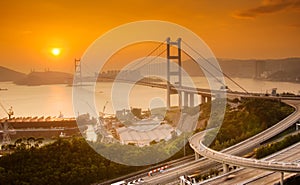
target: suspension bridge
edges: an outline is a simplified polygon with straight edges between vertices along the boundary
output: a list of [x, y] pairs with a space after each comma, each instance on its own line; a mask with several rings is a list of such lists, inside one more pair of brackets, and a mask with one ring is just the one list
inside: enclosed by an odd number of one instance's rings
[[[249, 92], [227, 74], [223, 72], [218, 64], [211, 59], [203, 56], [200, 51], [197, 51], [183, 39], [179, 38], [175, 42], [168, 38], [160, 43], [144, 57], [129, 65], [126, 69], [119, 72], [116, 76], [110, 77], [102, 77], [110, 80], [127, 83], [131, 83], [156, 88], [166, 89], [166, 96], [167, 108], [171, 108], [171, 96], [176, 95], [178, 99], [178, 108], [195, 107], [194, 101], [196, 96], [200, 96], [202, 103], [212, 101], [213, 98], [219, 98], [224, 99], [230, 96], [235, 97], [262, 98], [266, 99], [289, 100], [297, 102], [300, 98], [296, 96], [285, 97], [281, 96], [265, 96], [265, 94]], [[257, 160], [244, 160], [243, 158], [232, 156], [231, 153], [225, 154], [211, 150], [202, 143], [200, 135], [195, 135], [190, 140], [190, 144], [195, 151], [196, 160], [198, 160], [200, 154], [219, 162], [221, 161], [224, 165], [224, 171], [226, 172], [228, 168], [228, 164], [246, 167], [285, 172], [300, 172], [300, 165], [282, 163], [279, 165], [276, 163], [268, 163]], [[210, 82], [213, 82], [214, 84], [209, 83], [210, 89], [197, 87], [192, 83], [184, 81], [189, 76], [184, 69], [184, 62], [182, 58], [183, 53], [188, 56], [198, 65]], [[258, 136], [257, 143], [262, 142], [267, 136], [270, 137], [275, 135], [286, 128], [286, 125], [291, 125], [298, 120], [299, 113], [297, 108], [295, 113], [289, 118], [280, 123], [275, 127], [270, 129], [270, 132], [266, 131]], [[75, 85], [82, 85], [86, 81], [96, 81], [98, 77], [93, 70], [90, 76], [83, 76], [81, 67], [86, 64], [81, 63], [80, 60], [75, 60]], [[239, 91], [234, 91], [225, 84], [224, 77], [241, 90]], [[236, 150], [243, 150], [243, 147], [249, 145], [242, 144], [235, 146]], [[191, 53], [183, 52], [188, 50], [199, 58], [192, 58]], [[152, 78], [157, 77], [164, 80], [158, 82]], [[156, 182], [154, 178], [148, 182]], [[159, 176], [156, 180], [160, 181]], [[283, 177], [281, 177], [281, 182], [283, 181]], [[272, 129], [277, 131], [271, 132]], [[170, 176], [165, 177], [170, 178]]]
[[[97, 78], [101, 78], [118, 82], [131, 83], [138, 85], [146, 86], [156, 88], [166, 89], [166, 102], [167, 108], [170, 108], [172, 104], [170, 96], [177, 95], [178, 99], [178, 107], [191, 107], [195, 106], [195, 100], [196, 96], [201, 96], [201, 103], [210, 102], [213, 97], [248, 97], [270, 99], [277, 99], [281, 100], [290, 99], [299, 99], [299, 97], [269, 96], [265, 96], [263, 93], [251, 92], [247, 91], [244, 87], [228, 75], [222, 71], [216, 60], [213, 60], [204, 56], [198, 51], [192, 48], [192, 46], [179, 37], [175, 42], [168, 38], [161, 42], [144, 57], [127, 66], [116, 74], [112, 76], [98, 76], [98, 72], [94, 71], [94, 69], [78, 59], [75, 59], [75, 76], [74, 85], [83, 85], [84, 82], [97, 81]], [[183, 54], [190, 58], [192, 62], [197, 64], [198, 68], [204, 73], [210, 87], [210, 89], [203, 88], [195, 86], [190, 78], [190, 76], [184, 69], [184, 62], [182, 59]], [[225, 82], [225, 78], [232, 83], [238, 91], [233, 91]], [[90, 75], [85, 77], [82, 73], [82, 65], [85, 69], [85, 73]], [[192, 56], [197, 56], [197, 58], [192, 58]], [[161, 81], [154, 80], [159, 78]], [[184, 52], [189, 51], [190, 53]]]

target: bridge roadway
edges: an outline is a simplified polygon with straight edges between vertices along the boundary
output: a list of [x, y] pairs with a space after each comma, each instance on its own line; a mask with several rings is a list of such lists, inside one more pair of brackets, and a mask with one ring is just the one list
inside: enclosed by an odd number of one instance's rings
[[[272, 185], [278, 181], [279, 176], [280, 176], [278, 172], [269, 171], [253, 169], [251, 168], [239, 168], [227, 174], [225, 174], [200, 182], [199, 185], [207, 184], [212, 185], [220, 185], [218, 184], [226, 185], [230, 185], [234, 184], [241, 185], [251, 184], [255, 185], [259, 184], [268, 185]], [[299, 162], [300, 156], [299, 149], [300, 151], [300, 143], [297, 143], [285, 149], [275, 153], [261, 160], [269, 161], [269, 162], [273, 161], [277, 161], [281, 162], [283, 161], [289, 163], [294, 161], [295, 162]], [[295, 173], [285, 173], [283, 178], [287, 178], [291, 176], [295, 175]], [[234, 177], [228, 180], [228, 176]]]
[[[295, 123], [298, 119], [300, 115], [299, 108], [300, 110], [300, 101], [288, 100], [283, 101], [292, 106], [297, 110], [289, 116], [272, 127], [246, 140], [226, 149], [222, 150], [222, 152], [227, 153], [233, 155], [241, 155], [248, 151], [253, 149], [259, 145], [259, 144], [276, 135], [287, 128]], [[210, 168], [215, 168], [220, 164], [206, 158], [200, 158], [199, 160], [193, 161], [180, 166], [177, 166], [168, 170], [161, 174], [156, 175], [152, 177], [145, 177], [145, 182], [149, 184], [162, 184], [173, 181], [177, 180], [180, 175], [189, 174], [196, 170], [206, 171]], [[193, 145], [195, 146], [199, 145], [199, 140], [195, 138]], [[196, 134], [197, 137], [201, 137], [202, 135]]]
[[[296, 100], [294, 101], [300, 100], [300, 96], [271, 96], [273, 95], [266, 96], [265, 94], [259, 93], [250, 93], [234, 91], [226, 90], [226, 96], [229, 98], [239, 98], [243, 97], [248, 98], [269, 99], [284, 100]], [[171, 86], [171, 94], [175, 94], [179, 93], [176, 91], [179, 91], [196, 95], [200, 95], [206, 97], [214, 97], [216, 93], [221, 93], [219, 94], [225, 96], [224, 90], [213, 90], [202, 88], [195, 88], [186, 86], [182, 86], [180, 87], [176, 84]], [[167, 89], [167, 84], [161, 83], [157, 83], [141, 81], [136, 82], [134, 81], [123, 79], [118, 79], [119, 82], [128, 83], [135, 83], [139, 85], [151, 87], [156, 88]]]
[[[172, 93], [177, 93], [177, 90], [190, 93], [202, 95], [209, 96], [211, 96], [211, 91], [210, 89], [198, 88], [194, 88], [186, 86], [177, 87], [179, 86], [177, 85], [172, 85], [171, 88]], [[155, 83], [151, 82], [139, 81], [138, 82], [130, 80], [124, 79], [118, 79], [117, 82], [129, 83], [133, 83], [144, 86], [152, 87], [154, 88], [167, 89], [167, 84], [163, 83]], [[244, 95], [244, 93], [241, 94]]]
[[197, 134], [193, 135], [190, 139], [190, 146], [199, 154], [206, 157], [218, 162], [226, 164], [231, 164], [237, 166], [255, 168], [273, 171], [290, 172], [300, 172], [300, 166], [295, 163], [287, 163], [269, 162], [260, 160], [252, 159], [248, 159], [232, 155], [233, 154], [238, 153], [238, 151], [248, 148], [252, 148], [259, 145], [261, 142], [266, 140], [278, 134], [282, 131], [286, 129], [297, 122], [300, 116], [300, 110], [299, 112], [300, 105], [299, 101], [285, 101], [289, 104], [295, 107], [296, 111], [289, 116], [272, 127], [238, 144], [233, 147], [229, 148], [230, 152], [227, 153], [215, 151], [207, 147], [201, 142], [202, 134]]

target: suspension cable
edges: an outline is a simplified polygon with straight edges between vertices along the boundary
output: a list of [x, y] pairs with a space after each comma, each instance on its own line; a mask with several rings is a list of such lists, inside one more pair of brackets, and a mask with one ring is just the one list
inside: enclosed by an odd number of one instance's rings
[[[209, 61], [208, 59], [207, 59], [197, 51], [193, 48], [187, 43], [183, 40], [181, 41], [189, 48], [197, 54], [206, 62], [212, 66], [214, 68], [221, 73], [227, 78], [231, 81], [241, 89], [248, 94], [249, 92], [235, 81], [225, 73], [210, 62]], [[202, 66], [199, 64], [202, 68], [204, 66]]]
[[167, 49], [166, 49], [162, 51], [157, 55], [155, 57], [151, 59], [143, 65], [135, 69], [137, 70], [141, 68], [145, 65], [150, 63], [156, 59], [164, 53]]
[[[157, 50], [166, 42], [164, 41], [162, 42], [155, 48], [145, 57], [138, 62], [135, 62], [137, 63], [130, 67], [133, 69], [137, 66], [141, 64], [143, 62]], [[142, 66], [138, 67], [139, 68]], [[143, 67], [143, 64], [142, 65]]]

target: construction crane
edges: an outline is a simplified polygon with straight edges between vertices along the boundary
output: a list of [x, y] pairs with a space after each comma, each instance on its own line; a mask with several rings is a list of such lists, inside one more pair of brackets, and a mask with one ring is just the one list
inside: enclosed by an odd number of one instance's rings
[[108, 101], [106, 101], [105, 105], [103, 107], [103, 111], [102, 111], [104, 114], [106, 107], [106, 106], [108, 103]]
[[0, 101], [0, 105], [4, 111], [5, 111], [8, 116], [9, 121], [14, 114], [12, 107], [12, 105], [7, 111], [6, 109]]
[[103, 107], [102, 112], [99, 112], [100, 117], [103, 117], [105, 115], [104, 111], [105, 113], [106, 106], [108, 103], [108, 101], [106, 101]]

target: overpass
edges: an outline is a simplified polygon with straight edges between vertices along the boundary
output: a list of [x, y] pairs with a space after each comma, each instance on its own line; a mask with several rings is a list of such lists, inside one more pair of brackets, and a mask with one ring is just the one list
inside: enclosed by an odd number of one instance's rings
[[[228, 148], [221, 151], [222, 152], [233, 155], [243, 155], [250, 150], [251, 150], [260, 145], [264, 141], [281, 132], [286, 129], [294, 123], [299, 117], [300, 101], [294, 100], [285, 100], [284, 102], [291, 105], [295, 107], [296, 111], [286, 118], [275, 125], [257, 135], [254, 136], [246, 140]], [[165, 172], [152, 177], [144, 177], [145, 183], [152, 184], [162, 184], [176, 181], [173, 179], [178, 179], [179, 176], [188, 174], [193, 172], [197, 170], [204, 172], [211, 168], [215, 168], [221, 165], [219, 163], [214, 161], [207, 158], [199, 158], [200, 154], [196, 152], [195, 153], [197, 156], [197, 160], [192, 161], [172, 168]], [[194, 139], [189, 141], [195, 141], [193, 143], [194, 146], [198, 146], [204, 132], [200, 132], [194, 135], [191, 139], [194, 138]], [[227, 163], [223, 163], [225, 167], [229, 167]], [[269, 136], [265, 136], [266, 133]], [[250, 97], [252, 96], [247, 96]], [[236, 166], [238, 165], [233, 165]]]
[[[224, 174], [199, 182], [197, 185], [205, 185], [203, 184], [218, 185], [220, 184], [225, 185], [231, 185], [235, 184], [244, 185], [253, 185], [260, 184], [269, 185], [273, 185], [278, 182], [278, 178], [280, 177], [281, 173], [276, 171], [261, 170], [253, 168], [245, 168], [241, 167]], [[300, 156], [299, 149], [300, 151], [300, 142], [297, 143], [277, 152], [262, 159], [266, 161], [283, 161], [287, 163], [292, 162], [299, 162]], [[284, 180], [297, 174], [298, 173], [284, 173]]]
[[266, 130], [246, 140], [226, 149], [221, 152], [215, 151], [207, 147], [202, 141], [203, 137], [203, 133], [199, 133], [194, 135], [190, 138], [190, 145], [194, 150], [197, 155], [201, 155], [208, 158], [218, 162], [222, 163], [224, 168], [224, 172], [228, 171], [228, 165], [230, 164], [235, 166], [239, 166], [249, 168], [253, 168], [273, 171], [288, 172], [293, 172], [300, 173], [300, 164], [294, 163], [272, 162], [254, 159], [248, 159], [232, 155], [233, 154], [237, 154], [246, 149], [247, 148], [253, 148], [257, 146], [264, 141], [265, 141], [285, 130], [297, 122], [300, 116], [300, 110], [299, 112], [300, 105], [300, 101], [290, 100], [285, 100], [286, 103], [294, 107], [295, 111], [289, 116], [277, 124]]

